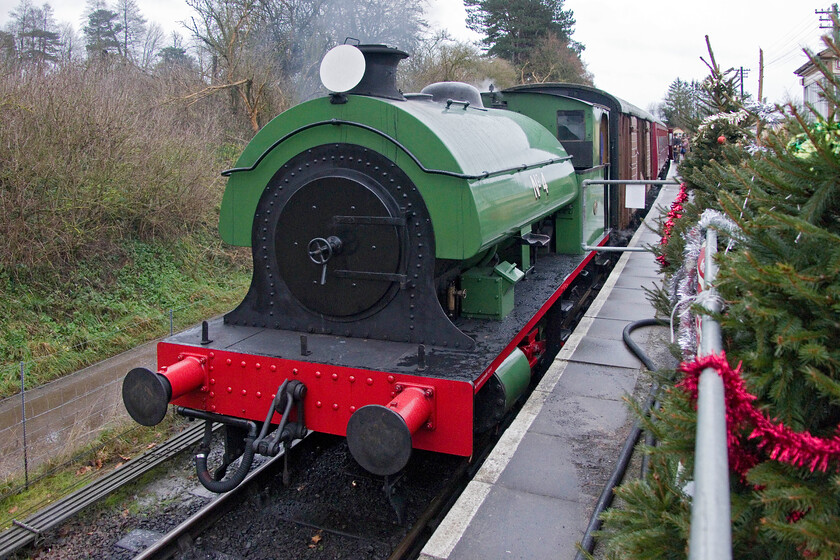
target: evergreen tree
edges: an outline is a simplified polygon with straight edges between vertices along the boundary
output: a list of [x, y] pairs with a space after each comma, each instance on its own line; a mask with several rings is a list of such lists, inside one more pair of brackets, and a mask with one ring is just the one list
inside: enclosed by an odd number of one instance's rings
[[101, 0], [93, 0], [89, 5], [87, 16], [88, 23], [83, 29], [85, 37], [85, 46], [89, 56], [104, 59], [111, 55], [117, 54], [122, 55], [122, 44], [120, 40], [120, 35], [124, 27], [119, 21], [119, 16], [117, 12], [107, 9]]
[[172, 44], [160, 50], [156, 55], [159, 60], [156, 66], [156, 70], [170, 71], [182, 69], [192, 69], [195, 65], [193, 59], [187, 54], [187, 50], [183, 45], [183, 40], [179, 34], [173, 32], [172, 37]]
[[28, 0], [21, 0], [19, 5], [10, 13], [12, 19], [10, 27], [14, 32], [16, 47], [15, 51], [19, 62], [43, 71], [48, 65], [57, 61], [61, 43], [60, 38], [54, 18], [53, 11], [49, 4], [45, 3], [40, 9]]
[[670, 85], [661, 108], [661, 112], [666, 122], [670, 127], [683, 129], [688, 132], [693, 132], [697, 127], [701, 119], [700, 108], [700, 85], [694, 80], [688, 82], [677, 78]]
[[0, 30], [0, 69], [4, 69], [11, 68], [17, 61], [17, 54], [15, 38], [12, 33]]
[[488, 54], [508, 60], [519, 70], [522, 82], [562, 79], [578, 70], [572, 81], [583, 83], [592, 81], [579, 57], [585, 46], [571, 39], [575, 22], [572, 10], [563, 10], [564, 0], [463, 0], [467, 11], [467, 27], [484, 35], [482, 42]]
[[[837, 437], [840, 423], [840, 178], [840, 125], [812, 111], [805, 115], [790, 104], [786, 123], [762, 138], [763, 149], [752, 144], [751, 116], [732, 94], [730, 78], [712, 63], [713, 74], [707, 86], [709, 108], [730, 109], [707, 119], [695, 138], [685, 179], [694, 197], [674, 226], [676, 233], [697, 222], [700, 211], [708, 207], [720, 209], [735, 222], [740, 235], [736, 245], [718, 254], [720, 269], [715, 285], [727, 306], [720, 316], [727, 359], [732, 366], [742, 363], [743, 388], [727, 388], [728, 402], [746, 391], [752, 395], [747, 416], [728, 403], [728, 416], [734, 558], [802, 558], [828, 560], [840, 559], [840, 454]], [[624, 484], [616, 493], [627, 501], [627, 509], [605, 515], [610, 558], [682, 558], [687, 546], [690, 499], [685, 484], [693, 472], [694, 406], [686, 391], [678, 387], [665, 392], [662, 408], [648, 423], [660, 443], [652, 450], [651, 472], [644, 480]], [[840, 107], [840, 81], [824, 67], [826, 99], [834, 112]], [[681, 240], [673, 235], [667, 247], [668, 259], [679, 259]], [[828, 46], [840, 57], [840, 50], [829, 40]], [[662, 530], [670, 527], [667, 539]]]

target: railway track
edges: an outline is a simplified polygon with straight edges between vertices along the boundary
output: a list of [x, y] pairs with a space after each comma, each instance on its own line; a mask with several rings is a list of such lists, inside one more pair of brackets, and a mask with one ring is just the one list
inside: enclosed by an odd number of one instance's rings
[[[396, 494], [396, 501], [405, 501], [410, 524], [404, 525], [394, 522], [395, 515], [382, 491], [382, 480], [350, 467], [341, 460], [329, 479], [340, 487], [344, 479], [352, 479], [347, 487], [364, 489], [356, 493], [355, 500], [345, 501], [334, 508], [295, 499], [297, 492], [325, 474], [319, 466], [299, 465], [289, 487], [281, 485], [279, 475], [287, 459], [280, 455], [254, 469], [239, 487], [207, 505], [143, 552], [134, 560], [153, 560], [203, 557], [246, 558], [266, 555], [293, 559], [311, 556], [313, 548], [327, 547], [322, 552], [332, 558], [378, 558], [396, 560], [416, 557], [433, 529], [446, 513], [477, 470], [498, 438], [484, 437], [472, 462], [453, 456], [437, 467], [434, 477], [438, 483], [432, 492], [418, 492], [417, 485], [426, 486], [426, 481], [417, 473], [431, 470], [442, 456], [429, 454], [414, 459], [404, 476], [410, 479]], [[346, 454], [346, 445], [338, 438], [313, 434], [291, 453], [290, 463], [298, 462], [301, 455], [333, 460]], [[260, 536], [275, 549], [265, 549], [250, 532], [254, 522], [245, 527], [240, 520], [259, 517], [268, 514], [277, 531], [261, 531]], [[351, 512], [360, 507], [370, 507], [367, 519], [359, 519]], [[282, 550], [276, 550], [278, 542], [284, 542]], [[313, 497], [319, 498], [320, 487]], [[330, 502], [325, 494], [323, 502]]]
[[127, 462], [118, 469], [22, 520], [13, 519], [11, 528], [0, 534], [0, 558], [4, 558], [26, 546], [34, 542], [44, 534], [92, 504], [97, 502], [159, 465], [165, 462], [201, 440], [204, 429], [203, 423], [196, 423], [153, 449]]
[[[481, 464], [496, 438], [481, 446], [476, 441], [476, 452], [471, 463], [462, 458], [415, 451], [415, 457], [406, 469], [394, 501], [405, 501], [408, 525], [395, 523], [393, 510], [382, 490], [382, 479], [363, 471], [350, 456], [343, 438], [315, 434], [297, 445], [291, 459], [279, 456], [257, 467], [237, 490], [215, 499], [143, 552], [137, 558], [184, 558], [207, 557], [246, 558], [265, 555], [288, 558], [310, 557], [313, 548], [325, 549], [325, 556], [333, 558], [413, 558]], [[87, 488], [55, 504], [56, 508], [25, 520], [0, 537], [0, 558], [30, 543], [72, 515], [201, 439], [204, 422], [198, 422], [177, 437], [180, 443], [169, 442], [132, 461], [91, 489]], [[283, 486], [279, 474], [286, 460], [292, 462], [305, 462], [307, 466], [292, 467], [291, 486]], [[337, 448], [333, 455], [319, 457], [322, 447]], [[338, 466], [330, 475], [322, 473], [324, 465]], [[331, 478], [335, 484], [334, 489], [322, 484], [321, 479]], [[317, 455], [310, 463], [294, 455]], [[423, 493], [413, 496], [409, 487], [425, 488]], [[135, 463], [147, 466], [131, 475]], [[275, 550], [277, 541], [284, 542], [282, 550]]]
[[[287, 458], [283, 452], [277, 456], [266, 461], [250, 472], [242, 483], [233, 491], [221, 495], [168, 533], [164, 537], [137, 556], [134, 560], [146, 560], [172, 558], [178, 553], [191, 546], [201, 534], [219, 520], [228, 512], [242, 503], [244, 497], [277, 476]], [[297, 440], [290, 446], [293, 450], [302, 440]]]

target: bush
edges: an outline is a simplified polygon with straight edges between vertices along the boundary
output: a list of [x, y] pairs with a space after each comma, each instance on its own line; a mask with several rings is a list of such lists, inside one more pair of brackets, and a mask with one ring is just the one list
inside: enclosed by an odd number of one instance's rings
[[19, 390], [18, 362], [25, 361], [29, 388], [168, 332], [168, 309], [175, 309], [178, 327], [230, 309], [245, 294], [250, 266], [246, 251], [223, 249], [215, 231], [223, 185], [219, 171], [232, 165], [248, 138], [230, 140], [227, 133], [238, 130], [224, 96], [196, 99], [188, 93], [202, 90], [207, 85], [188, 69], [151, 75], [127, 64], [66, 66], [47, 74], [23, 72], [0, 77], [0, 239], [0, 367], [0, 397]]
[[225, 165], [217, 156], [221, 135], [213, 99], [188, 107], [176, 100], [179, 93], [171, 81], [153, 77], [130, 65], [67, 67], [48, 74], [27, 73], [0, 77], [0, 200], [0, 235], [5, 241], [0, 248], [0, 269], [14, 277], [36, 273], [60, 273], [71, 261], [112, 252], [120, 239], [171, 240], [212, 222], [222, 191], [218, 170]]

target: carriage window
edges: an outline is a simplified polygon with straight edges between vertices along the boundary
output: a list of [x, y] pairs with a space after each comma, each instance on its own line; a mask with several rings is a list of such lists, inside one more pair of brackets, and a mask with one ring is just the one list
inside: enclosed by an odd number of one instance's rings
[[581, 141], [585, 139], [585, 121], [584, 112], [579, 110], [570, 110], [562, 111], [557, 111], [557, 136], [558, 140], [562, 141], [566, 140]]

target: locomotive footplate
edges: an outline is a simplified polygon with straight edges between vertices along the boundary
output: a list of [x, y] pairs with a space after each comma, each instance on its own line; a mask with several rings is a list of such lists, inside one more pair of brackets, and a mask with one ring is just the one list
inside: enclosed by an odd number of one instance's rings
[[[425, 364], [420, 363], [417, 344], [252, 327], [225, 325], [220, 317], [210, 321], [208, 331], [211, 342], [201, 345], [202, 331], [199, 325], [167, 338], [164, 342], [196, 347], [323, 364], [469, 382], [475, 382], [496, 357], [524, 330], [529, 322], [556, 293], [563, 283], [573, 279], [587, 255], [564, 255], [549, 254], [541, 256], [536, 268], [517, 284], [514, 310], [502, 321], [460, 318], [455, 321], [456, 326], [475, 340], [478, 347], [472, 351], [464, 351], [442, 346], [424, 345]], [[307, 355], [301, 355], [301, 336], [305, 337]]]
[[[174, 400], [174, 404], [193, 409], [262, 421], [278, 385], [285, 379], [297, 379], [307, 386], [307, 396], [304, 405], [308, 428], [318, 431], [345, 436], [349, 420], [356, 410], [369, 405], [387, 405], [406, 389], [414, 388], [430, 395], [430, 411], [411, 436], [414, 448], [468, 456], [472, 451], [474, 393], [494, 373], [495, 369], [534, 327], [539, 318], [551, 308], [592, 258], [591, 254], [575, 256], [549, 254], [542, 256], [535, 270], [517, 285], [515, 310], [503, 320], [460, 319], [455, 324], [477, 342], [475, 350], [467, 351], [439, 346], [431, 346], [225, 324], [221, 318], [210, 321], [205, 334], [199, 326], [168, 338], [159, 344], [158, 355], [162, 372], [181, 361], [191, 359], [203, 361], [207, 376], [201, 387]], [[271, 422], [279, 422], [279, 414]]]

